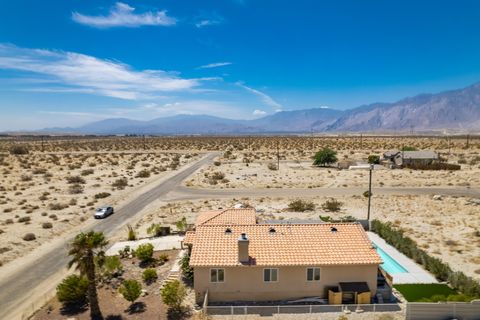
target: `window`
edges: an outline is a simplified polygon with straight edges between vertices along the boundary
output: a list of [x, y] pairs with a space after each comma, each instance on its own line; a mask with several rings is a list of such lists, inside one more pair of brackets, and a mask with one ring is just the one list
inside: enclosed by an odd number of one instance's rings
[[278, 280], [278, 269], [274, 268], [270, 268], [268, 269], [264, 269], [264, 282], [277, 282]]
[[319, 281], [320, 279], [320, 268], [307, 268], [307, 281]]
[[216, 283], [219, 282], [224, 282], [224, 269], [210, 269], [210, 282]]

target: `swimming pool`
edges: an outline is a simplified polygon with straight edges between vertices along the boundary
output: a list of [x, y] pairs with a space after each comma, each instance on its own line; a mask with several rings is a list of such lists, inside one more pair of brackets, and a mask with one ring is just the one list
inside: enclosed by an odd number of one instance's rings
[[408, 271], [401, 265], [396, 261], [380, 248], [377, 246], [375, 246], [378, 253], [381, 257], [384, 262], [381, 265], [384, 270], [390, 274], [401, 273], [407, 273]]

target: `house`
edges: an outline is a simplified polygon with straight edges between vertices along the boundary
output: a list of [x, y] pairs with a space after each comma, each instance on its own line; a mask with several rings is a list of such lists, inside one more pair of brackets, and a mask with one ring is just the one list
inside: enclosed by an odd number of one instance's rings
[[398, 167], [412, 165], [428, 165], [439, 161], [439, 154], [433, 151], [426, 150], [424, 151], [407, 151], [391, 150], [383, 153], [383, 162], [388, 165], [395, 167]]
[[281, 223], [257, 224], [255, 209], [226, 209], [201, 213], [198, 217], [195, 230], [187, 233], [183, 243], [191, 248], [190, 265], [194, 270], [194, 286], [197, 303], [202, 303], [208, 291], [208, 302], [226, 302], [243, 301], [247, 302], [293, 300], [308, 297], [316, 297], [327, 299], [331, 304], [352, 303], [370, 303], [372, 296], [376, 295], [378, 270], [382, 260], [359, 223]]

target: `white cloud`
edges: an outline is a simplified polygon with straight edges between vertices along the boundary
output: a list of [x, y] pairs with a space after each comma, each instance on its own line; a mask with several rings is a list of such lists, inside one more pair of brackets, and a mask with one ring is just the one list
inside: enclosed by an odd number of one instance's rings
[[215, 68], [230, 65], [233, 63], [229, 62], [218, 62], [216, 63], [212, 63], [200, 66], [196, 69], [204, 69]]
[[168, 16], [167, 15], [166, 11], [150, 11], [139, 14], [134, 13], [135, 9], [127, 4], [119, 2], [117, 2], [110, 10], [108, 15], [91, 16], [82, 14], [75, 12], [72, 13], [72, 18], [75, 22], [93, 27], [99, 28], [122, 27], [158, 26], [170, 26], [176, 24], [176, 19]]
[[255, 109], [252, 114], [255, 116], [262, 116], [267, 114], [268, 113], [262, 110], [256, 109]]
[[195, 26], [198, 28], [200, 28], [213, 25], [219, 24], [222, 22], [218, 20], [211, 20], [205, 19], [196, 23]]
[[46, 91], [79, 92], [130, 100], [147, 99], [157, 98], [156, 94], [160, 92], [191, 91], [203, 81], [213, 79], [182, 79], [176, 74], [158, 70], [133, 70], [130, 66], [116, 61], [106, 60], [78, 53], [69, 52], [19, 48], [15, 46], [0, 44], [0, 69], [8, 69], [38, 74], [45, 78], [57, 80], [64, 88], [47, 88], [42, 90]]
[[273, 108], [278, 109], [282, 108], [282, 105], [274, 100], [273, 98], [266, 94], [260, 91], [247, 86], [240, 82], [237, 82], [237, 85], [256, 95], [261, 99], [264, 104], [268, 106]]

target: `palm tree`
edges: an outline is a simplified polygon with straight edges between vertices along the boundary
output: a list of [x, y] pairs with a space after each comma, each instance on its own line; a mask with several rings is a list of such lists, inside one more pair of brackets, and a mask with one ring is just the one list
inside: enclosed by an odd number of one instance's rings
[[90, 308], [90, 318], [96, 320], [101, 320], [103, 317], [99, 305], [96, 287], [95, 270], [95, 256], [102, 258], [104, 254], [103, 249], [108, 243], [103, 233], [99, 232], [89, 231], [91, 232], [78, 234], [70, 245], [70, 249], [67, 255], [72, 256], [72, 260], [68, 264], [69, 267], [75, 265], [82, 275], [86, 275], [89, 282], [88, 293], [88, 297]]

